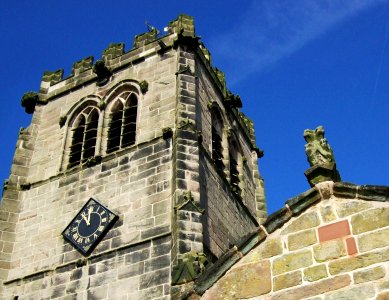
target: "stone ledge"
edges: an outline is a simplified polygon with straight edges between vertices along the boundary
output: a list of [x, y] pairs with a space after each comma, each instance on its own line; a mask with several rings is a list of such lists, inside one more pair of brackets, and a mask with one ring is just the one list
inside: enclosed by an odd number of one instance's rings
[[319, 192], [316, 188], [312, 188], [307, 191], [297, 196], [286, 201], [286, 204], [290, 209], [293, 213], [293, 215], [297, 215], [299, 214], [313, 204], [321, 200], [321, 196]]
[[290, 220], [292, 216], [292, 212], [286, 207], [284, 207], [270, 215], [263, 224], [268, 234], [272, 233], [273, 232], [284, 225], [286, 222]]
[[355, 199], [355, 198], [363, 200], [372, 201], [389, 202], [389, 186], [364, 185], [359, 186], [351, 183], [343, 182], [335, 182], [333, 186], [333, 194], [338, 197], [342, 198], [346, 198]]

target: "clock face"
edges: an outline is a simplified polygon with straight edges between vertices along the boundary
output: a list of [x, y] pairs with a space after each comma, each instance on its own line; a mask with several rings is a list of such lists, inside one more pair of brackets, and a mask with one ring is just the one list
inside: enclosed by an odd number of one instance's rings
[[118, 219], [118, 216], [113, 213], [101, 204], [95, 199], [91, 197], [62, 233], [64, 237], [76, 247], [81, 253], [85, 255], [90, 253], [106, 233]]

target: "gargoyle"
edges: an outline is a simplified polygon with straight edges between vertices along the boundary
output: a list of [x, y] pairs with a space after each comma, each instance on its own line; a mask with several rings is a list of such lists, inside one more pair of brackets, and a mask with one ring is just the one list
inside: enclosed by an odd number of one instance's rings
[[308, 129], [304, 130], [304, 138], [307, 143], [305, 146], [305, 150], [310, 166], [321, 165], [329, 163], [335, 163], [335, 161], [332, 149], [328, 143], [326, 138], [324, 138], [324, 130], [323, 126], [319, 126], [314, 130]]

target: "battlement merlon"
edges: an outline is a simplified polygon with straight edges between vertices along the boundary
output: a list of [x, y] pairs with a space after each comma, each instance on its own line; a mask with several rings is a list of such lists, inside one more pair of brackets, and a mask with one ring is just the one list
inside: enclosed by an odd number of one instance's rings
[[[177, 42], [179, 36], [193, 38], [199, 40], [195, 33], [193, 17], [185, 15], [180, 15], [176, 20], [169, 22], [166, 35], [160, 36], [158, 30], [152, 27], [146, 32], [135, 36], [132, 49], [125, 53], [125, 43], [112, 43], [103, 51], [101, 59], [112, 72], [128, 64], [132, 64], [143, 61], [147, 57], [156, 53], [162, 53], [173, 47], [175, 41]], [[43, 75], [40, 88], [40, 99], [48, 100], [54, 96], [58, 96], [58, 90], [72, 89], [77, 85], [83, 84], [87, 81], [96, 80], [96, 76], [93, 72], [94, 60], [93, 56], [89, 56], [74, 63], [69, 76], [65, 78], [63, 68], [56, 71], [46, 71]], [[209, 59], [209, 51], [205, 49], [204, 45], [201, 43], [202, 50], [208, 54]]]
[[[208, 71], [215, 85], [218, 89], [224, 99], [223, 103], [225, 107], [233, 111], [240, 120], [241, 114], [239, 108], [243, 107], [240, 97], [231, 93], [227, 88], [225, 74], [211, 64], [211, 56], [210, 52], [200, 40], [200, 37], [195, 34], [194, 18], [184, 14], [180, 14], [177, 19], [169, 22], [166, 35], [161, 36], [156, 28], [149, 26], [149, 31], [135, 36], [132, 49], [125, 53], [125, 43], [111, 43], [102, 53], [102, 59], [95, 61], [93, 56], [89, 56], [74, 63], [69, 76], [65, 78], [63, 68], [56, 71], [46, 71], [43, 75], [39, 92], [39, 101], [36, 105], [43, 105], [48, 102], [53, 100], [59, 96], [81, 87], [88, 83], [104, 83], [96, 72], [96, 66], [99, 62], [99, 66], [103, 63], [104, 67], [109, 71], [107, 76], [128, 66], [135, 65], [142, 62], [147, 58], [154, 55], [163, 55], [165, 52], [184, 44], [194, 50]], [[251, 140], [253, 135], [251, 126], [243, 118], [239, 122], [245, 130]], [[29, 113], [34, 112], [29, 109]]]

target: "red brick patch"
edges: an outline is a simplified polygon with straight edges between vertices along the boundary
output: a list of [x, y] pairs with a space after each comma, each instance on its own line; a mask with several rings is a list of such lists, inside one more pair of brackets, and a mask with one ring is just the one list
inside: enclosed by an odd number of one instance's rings
[[350, 237], [346, 239], [347, 250], [349, 255], [352, 255], [358, 253], [356, 244], [355, 239], [354, 237]]
[[350, 229], [349, 224], [347, 220], [343, 220], [335, 223], [324, 226], [318, 228], [319, 240], [321, 242], [322, 242], [335, 239], [344, 237], [350, 235]]

